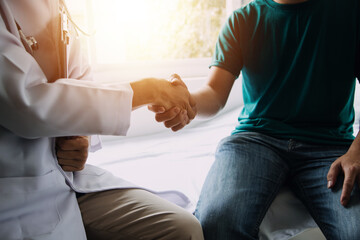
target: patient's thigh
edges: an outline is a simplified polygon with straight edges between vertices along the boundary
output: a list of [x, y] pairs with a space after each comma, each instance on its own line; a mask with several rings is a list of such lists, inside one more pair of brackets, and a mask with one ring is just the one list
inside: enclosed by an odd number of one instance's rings
[[278, 153], [275, 145], [286, 143], [264, 135], [256, 133], [241, 133], [226, 138], [220, 143], [216, 152], [216, 159], [208, 174], [203, 187], [195, 214], [200, 221], [203, 227], [205, 239], [255, 239], [258, 235], [258, 228], [266, 212], [286, 178], [288, 171], [288, 166]]
[[331, 163], [347, 151], [347, 147], [330, 147], [332, 148], [314, 149], [308, 148], [306, 154], [312, 156], [309, 158], [304, 158], [302, 162], [297, 164], [292, 183], [292, 188], [295, 193], [303, 202], [324, 234], [327, 239], [360, 239], [360, 210], [360, 192], [357, 184], [355, 184], [350, 201], [347, 207], [343, 207], [340, 203], [340, 198], [342, 190], [343, 178], [342, 173], [338, 178], [335, 186], [332, 190], [327, 188], [327, 176]]

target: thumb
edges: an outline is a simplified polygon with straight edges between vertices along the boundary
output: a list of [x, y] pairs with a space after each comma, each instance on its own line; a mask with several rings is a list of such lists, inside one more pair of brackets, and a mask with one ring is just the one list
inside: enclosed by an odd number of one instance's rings
[[331, 188], [335, 185], [338, 176], [342, 170], [340, 161], [335, 161], [331, 166], [327, 175], [328, 186], [326, 187]]
[[148, 110], [149, 110], [155, 113], [163, 113], [165, 112], [165, 108], [163, 106], [153, 105], [148, 105]]
[[170, 76], [170, 80], [173, 86], [177, 86], [180, 85], [186, 88], [187, 88], [186, 84], [184, 83], [178, 74], [173, 74]]

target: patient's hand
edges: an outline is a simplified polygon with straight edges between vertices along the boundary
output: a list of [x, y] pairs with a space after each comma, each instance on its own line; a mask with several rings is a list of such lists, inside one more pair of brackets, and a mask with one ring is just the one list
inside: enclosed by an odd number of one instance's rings
[[340, 201], [343, 206], [346, 206], [348, 203], [355, 184], [358, 184], [360, 187], [360, 130], [357, 136], [347, 152], [347, 153], [342, 156], [332, 163], [327, 176], [328, 184], [328, 188], [332, 188], [335, 184], [339, 175], [342, 174], [344, 175], [344, 179], [342, 192]]
[[59, 164], [64, 171], [78, 171], [83, 170], [88, 156], [89, 138], [86, 136], [74, 136], [72, 137], [60, 137], [56, 138], [56, 153]]
[[[151, 105], [148, 106], [148, 109], [156, 113], [155, 117], [156, 121], [160, 122], [164, 122], [165, 127], [170, 128], [174, 131], [178, 131], [191, 122], [195, 117], [197, 112], [196, 108], [196, 104], [194, 100], [190, 94], [189, 99], [189, 103], [191, 107], [190, 111], [185, 110], [178, 107], [173, 107], [167, 110], [163, 106]], [[185, 84], [177, 74], [173, 74], [170, 79], [173, 86], [182, 86], [187, 89]]]

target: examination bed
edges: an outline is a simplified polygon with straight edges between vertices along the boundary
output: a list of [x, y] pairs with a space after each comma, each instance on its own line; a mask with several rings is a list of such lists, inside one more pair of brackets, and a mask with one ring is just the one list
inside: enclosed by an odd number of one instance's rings
[[[131, 126], [127, 137], [113, 137], [103, 136], [103, 149], [90, 155], [88, 162], [108, 170], [118, 176], [143, 187], [158, 191], [176, 190], [185, 194], [191, 202], [186, 208], [190, 211], [194, 210], [203, 183], [207, 173], [214, 159], [214, 152], [219, 141], [233, 130], [242, 104], [233, 104], [239, 100], [238, 96], [229, 98], [229, 105], [218, 116], [206, 121], [195, 121], [184, 129], [178, 132], [174, 133], [155, 122], [153, 113], [149, 112], [144, 108], [133, 113]], [[271, 206], [260, 228], [260, 239], [325, 239], [322, 235], [317, 226], [303, 205], [285, 186], [280, 192]], [[359, 122], [359, 99], [356, 99], [356, 108], [357, 112], [355, 123]], [[359, 86], [355, 95], [359, 96]], [[354, 129], [358, 130], [358, 123]]]

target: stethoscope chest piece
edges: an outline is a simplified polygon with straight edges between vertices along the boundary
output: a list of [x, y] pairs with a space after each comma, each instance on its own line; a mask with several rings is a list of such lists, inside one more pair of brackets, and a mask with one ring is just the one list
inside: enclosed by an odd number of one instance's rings
[[23, 32], [21, 28], [17, 22], [16, 23], [18, 30], [22, 43], [24, 46], [27, 52], [33, 55], [35, 51], [39, 49], [39, 45], [35, 38], [32, 36], [26, 36]]

